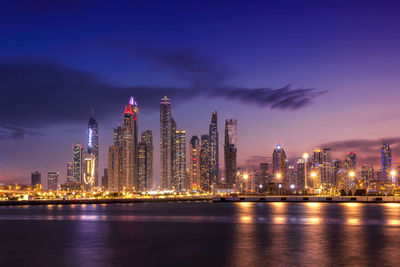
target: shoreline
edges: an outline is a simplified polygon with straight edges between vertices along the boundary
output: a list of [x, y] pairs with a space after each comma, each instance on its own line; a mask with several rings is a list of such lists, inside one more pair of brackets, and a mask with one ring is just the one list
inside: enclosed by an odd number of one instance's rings
[[400, 203], [400, 196], [348, 196], [344, 197], [328, 196], [321, 197], [321, 196], [247, 196], [230, 197], [232, 196], [222, 197], [210, 197], [198, 197], [176, 198], [160, 198], [138, 199], [122, 199], [117, 198], [111, 199], [88, 199], [66, 200], [62, 199], [54, 200], [10, 200], [0, 201], [0, 206], [12, 206], [35, 205], [71, 205], [94, 204], [117, 204], [140, 203], [169, 202], [209, 202], [216, 203], [239, 202], [275, 202], [304, 203], [311, 202], [326, 203]]

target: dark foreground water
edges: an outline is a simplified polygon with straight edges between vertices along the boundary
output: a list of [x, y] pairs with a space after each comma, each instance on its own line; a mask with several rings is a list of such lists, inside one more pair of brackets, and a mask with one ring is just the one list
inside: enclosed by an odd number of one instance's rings
[[180, 266], [306, 266], [314, 265], [327, 266], [349, 265], [358, 266], [372, 265], [387, 266], [400, 266], [400, 204], [316, 203], [229, 203], [183, 202], [181, 203], [148, 203], [124, 204], [28, 206], [16, 207], [0, 207], [0, 266]]

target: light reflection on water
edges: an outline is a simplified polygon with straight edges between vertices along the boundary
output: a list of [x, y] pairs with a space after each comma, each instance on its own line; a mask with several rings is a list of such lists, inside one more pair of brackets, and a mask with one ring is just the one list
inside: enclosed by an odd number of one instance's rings
[[[268, 265], [277, 266], [300, 265], [383, 265], [394, 266], [400, 264], [400, 205], [396, 203], [378, 204], [348, 203], [251, 203], [163, 203], [111, 205], [80, 205], [60, 206], [0, 207], [0, 234], [4, 241], [0, 246], [0, 265], [12, 266], [15, 260], [21, 260], [18, 265], [25, 265], [35, 259], [39, 265], [55, 264], [61, 258], [69, 265], [130, 265], [134, 257], [136, 265], [161, 265], [168, 261], [172, 265], [190, 265], [194, 263], [192, 258], [197, 258], [196, 265], [214, 265], [245, 266]], [[29, 252], [32, 240], [45, 247], [43, 251]], [[156, 258], [151, 256], [154, 251], [158, 253]], [[18, 253], [20, 249], [28, 252], [24, 254]], [[54, 264], [52, 260], [47, 255], [54, 255]], [[47, 258], [46, 262], [40, 262], [42, 258]], [[208, 255], [199, 258], [198, 255]]]

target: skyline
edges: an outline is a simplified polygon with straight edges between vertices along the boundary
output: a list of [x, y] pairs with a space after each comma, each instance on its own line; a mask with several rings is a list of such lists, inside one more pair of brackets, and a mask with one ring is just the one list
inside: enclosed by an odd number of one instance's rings
[[[76, 143], [86, 144], [87, 120], [93, 107], [99, 124], [100, 152], [100, 175], [106, 164], [106, 151], [112, 140], [112, 130], [121, 117], [121, 107], [131, 95], [135, 96], [140, 107], [139, 118], [140, 132], [150, 128], [154, 134], [154, 156], [159, 154], [158, 107], [159, 99], [167, 93], [173, 102], [173, 114], [180, 129], [186, 130], [188, 141], [192, 135], [208, 134], [209, 117], [214, 110], [218, 110], [220, 141], [223, 130], [222, 119], [238, 118], [238, 165], [272, 156], [273, 149], [278, 141], [285, 148], [288, 158], [292, 160], [318, 146], [331, 148], [335, 157], [343, 158], [345, 152], [356, 151], [366, 162], [378, 164], [382, 140], [391, 144], [394, 165], [398, 165], [400, 157], [398, 116], [400, 108], [397, 104], [399, 79], [395, 70], [399, 68], [397, 48], [400, 44], [398, 13], [400, 6], [394, 2], [386, 1], [377, 5], [355, 1], [346, 5], [342, 2], [323, 4], [311, 1], [304, 5], [275, 3], [255, 5], [245, 9], [239, 4], [225, 8], [207, 3], [194, 9], [173, 11], [179, 3], [170, 3], [166, 6], [123, 3], [118, 9], [118, 19], [112, 12], [105, 14], [104, 6], [99, 4], [89, 12], [94, 3], [76, 3], [71, 6], [55, 5], [46, 9], [3, 3], [1, 21], [4, 25], [11, 24], [2, 31], [6, 41], [0, 44], [0, 83], [6, 91], [6, 97], [0, 98], [0, 183], [15, 181], [28, 183], [32, 172], [38, 170], [43, 173], [60, 170], [60, 180], [65, 181], [67, 161], [72, 161], [71, 146]], [[279, 92], [277, 100], [261, 102], [262, 97], [272, 92]], [[157, 155], [154, 160], [154, 180], [159, 181], [159, 160]], [[105, 15], [112, 20], [107, 28], [101, 18]], [[288, 102], [288, 95], [300, 101], [304, 95], [307, 101]], [[284, 88], [278, 91], [256, 90], [258, 88]], [[146, 15], [150, 17], [157, 15], [154, 23], [146, 19]], [[89, 17], [94, 20], [92, 24], [82, 23]], [[18, 83], [7, 77], [22, 77]], [[221, 164], [223, 156], [220, 146], [219, 156]], [[293, 93], [285, 89], [288, 83]], [[288, 15], [292, 20], [281, 20]], [[172, 12], [166, 15], [163, 8]], [[169, 22], [161, 26], [160, 21]]]

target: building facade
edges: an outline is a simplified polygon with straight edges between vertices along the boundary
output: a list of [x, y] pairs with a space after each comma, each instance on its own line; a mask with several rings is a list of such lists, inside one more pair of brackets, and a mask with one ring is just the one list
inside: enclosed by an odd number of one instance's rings
[[225, 180], [226, 186], [230, 189], [235, 189], [237, 182], [237, 119], [226, 119], [225, 124], [225, 141], [224, 145], [225, 167]]
[[83, 160], [83, 148], [81, 144], [78, 143], [73, 146], [73, 183], [80, 183], [82, 179], [82, 174], [83, 168], [82, 164]]
[[48, 172], [48, 190], [55, 191], [58, 189], [59, 173], [60, 172]]
[[183, 130], [177, 130], [176, 133], [176, 144], [175, 149], [176, 153], [175, 160], [175, 175], [176, 179], [174, 180], [175, 184], [174, 186], [175, 190], [179, 191], [183, 191], [185, 190], [186, 168], [186, 132]]
[[87, 153], [95, 156], [95, 169], [94, 182], [94, 186], [99, 186], [99, 148], [98, 123], [94, 116], [93, 109], [88, 123], [88, 134]]
[[210, 145], [210, 177], [211, 181], [215, 184], [219, 184], [220, 183], [219, 170], [219, 143], [218, 130], [217, 115], [217, 111], [212, 112], [211, 122], [209, 127]]
[[190, 161], [189, 166], [190, 172], [190, 179], [191, 189], [195, 190], [199, 190], [200, 188], [200, 143], [199, 138], [195, 135], [191, 137], [189, 150], [190, 156]]

